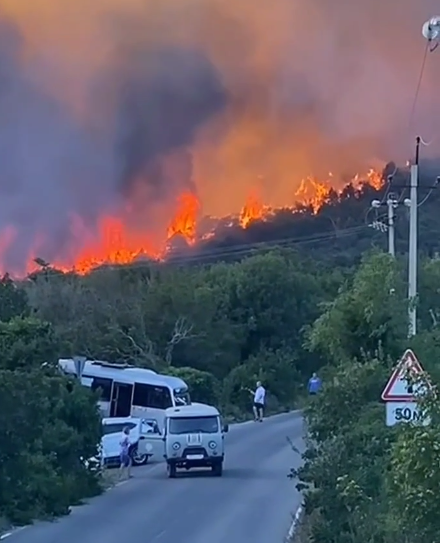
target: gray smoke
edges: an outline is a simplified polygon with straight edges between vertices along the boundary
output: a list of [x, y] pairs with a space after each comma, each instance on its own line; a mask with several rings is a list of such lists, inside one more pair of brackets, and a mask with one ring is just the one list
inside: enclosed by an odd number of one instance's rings
[[[140, 49], [123, 56], [124, 64], [122, 78], [118, 72], [111, 75], [116, 78], [118, 102], [117, 110], [117, 143], [116, 154], [122, 157], [123, 168], [120, 185], [124, 193], [130, 194], [133, 184], [140, 178], [149, 185], [149, 192], [153, 200], [176, 195], [176, 190], [184, 188], [194, 190], [191, 174], [190, 155], [185, 151], [194, 140], [196, 129], [226, 105], [226, 94], [220, 84], [217, 72], [204, 55], [196, 50], [182, 50], [166, 47], [151, 51]], [[179, 180], [177, 186], [169, 180], [160, 159], [174, 149], [182, 149], [181, 160], [187, 163], [186, 172]]]
[[39, 87], [37, 74], [43, 67], [36, 63], [26, 70], [21, 69], [21, 42], [18, 32], [9, 24], [1, 23], [0, 31], [0, 229], [12, 228], [14, 232], [13, 239], [3, 256], [2, 263], [8, 269], [21, 272], [33, 247], [45, 258], [66, 257], [74, 248], [70, 221], [72, 212], [79, 214], [88, 226], [93, 227], [98, 209], [110, 205], [116, 180], [112, 171], [112, 155], [102, 142], [85, 131], [75, 120], [66, 107]]
[[[95, 79], [89, 107], [97, 113], [98, 129], [80, 123], [69, 108], [41, 86], [42, 74], [48, 79], [52, 76], [40, 59], [24, 67], [21, 58], [23, 46], [19, 33], [11, 24], [3, 22], [0, 28], [0, 230], [13, 229], [12, 241], [1, 255], [3, 269], [22, 274], [30, 256], [70, 263], [85, 242], [72, 225], [72, 216], [79, 217], [91, 240], [96, 231], [98, 218], [104, 213], [116, 209], [123, 199], [129, 199], [135, 190], [143, 196], [139, 211], [145, 215], [155, 204], [170, 202], [182, 189], [193, 189], [191, 157], [187, 146], [192, 143], [196, 128], [225, 104], [225, 95], [215, 70], [202, 54], [192, 50], [159, 49], [152, 52], [141, 48], [121, 51], [120, 63], [108, 72], [104, 70]], [[113, 102], [111, 111], [100, 106], [108, 104], [109, 96]], [[174, 164], [174, 175], [168, 164]], [[163, 160], [172, 154], [170, 161]]]

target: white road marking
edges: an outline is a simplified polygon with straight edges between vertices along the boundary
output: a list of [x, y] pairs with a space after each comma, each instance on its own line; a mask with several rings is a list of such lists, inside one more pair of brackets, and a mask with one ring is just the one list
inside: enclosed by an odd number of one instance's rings
[[21, 531], [28, 527], [26, 526], [22, 526], [0, 535], [0, 541], [1, 541], [20, 531]]
[[293, 520], [286, 537], [286, 543], [292, 543], [292, 541], [296, 531], [298, 528], [303, 511], [303, 505], [301, 504], [298, 508], [294, 516]]

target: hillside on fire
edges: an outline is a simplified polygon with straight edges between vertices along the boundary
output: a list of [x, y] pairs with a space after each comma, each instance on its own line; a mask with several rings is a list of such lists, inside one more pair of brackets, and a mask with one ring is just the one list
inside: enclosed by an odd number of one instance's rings
[[[373, 247], [385, 249], [387, 245], [388, 216], [386, 203], [389, 198], [395, 198], [394, 221], [397, 253], [407, 254], [408, 240], [409, 212], [404, 203], [409, 194], [409, 168], [397, 168], [394, 163], [389, 163], [381, 171], [371, 170], [364, 175], [357, 175], [347, 180], [343, 178], [320, 181], [312, 177], [305, 178], [295, 192], [295, 204], [278, 207], [266, 206], [254, 191], [238, 213], [219, 217], [203, 216], [196, 194], [188, 192], [179, 196], [175, 216], [169, 221], [166, 239], [161, 246], [148, 243], [146, 232], [139, 237], [126, 229], [126, 225], [116, 219], [104, 224], [99, 236], [84, 245], [83, 249], [75, 255], [71, 264], [57, 258], [49, 260], [44, 245], [35, 247], [28, 255], [24, 267], [9, 266], [13, 238], [9, 239], [10, 248], [3, 247], [4, 260], [1, 264], [4, 272], [17, 279], [49, 272], [81, 275], [122, 266], [137, 267], [204, 264], [238, 261], [260, 250], [278, 247], [293, 248], [301, 253], [325, 262], [329, 265], [348, 266], [358, 263], [363, 253]], [[440, 172], [440, 162], [426, 160], [421, 163], [419, 197], [419, 251], [432, 256], [440, 251], [437, 235], [440, 231], [440, 219], [437, 212], [440, 198], [436, 173]], [[380, 206], [371, 206], [374, 199]]]
[[[0, 541], [18, 525], [69, 514], [72, 506], [104, 491], [108, 479], [90, 460], [99, 456], [103, 429], [98, 404], [101, 388], [94, 391], [58, 372], [57, 360], [78, 355], [91, 359], [128, 364], [184, 378], [193, 401], [217, 405], [226, 421], [238, 422], [252, 417], [254, 385], [260, 380], [266, 389], [265, 416], [302, 409], [296, 416], [298, 440], [306, 449], [289, 474], [304, 499], [301, 543], [440, 543], [440, 409], [438, 392], [440, 347], [440, 149], [437, 124], [440, 117], [438, 42], [419, 32], [434, 1], [317, 0], [0, 0]], [[149, 526], [150, 540], [174, 541], [169, 526], [185, 541], [278, 541], [257, 529], [254, 520], [261, 517], [269, 529], [282, 499], [266, 507], [283, 483], [278, 482], [287, 443], [275, 421], [268, 421], [258, 441], [239, 429], [233, 438], [244, 463], [267, 437], [274, 443], [263, 470], [236, 465], [228, 479], [212, 479], [212, 488], [195, 478], [175, 485], [177, 494], [162, 495], [160, 478], [123, 487], [115, 501], [103, 502], [102, 514], [72, 515], [85, 532], [56, 524], [53, 539], [117, 541], [126, 535], [146, 540], [143, 494], [160, 495], [149, 512], [165, 529]], [[413, 349], [430, 376], [420, 375], [426, 394], [413, 412], [422, 409], [426, 426], [385, 427], [381, 390], [391, 370], [406, 348]], [[419, 160], [418, 215], [418, 295], [408, 301], [408, 250], [410, 162]], [[183, 498], [191, 510], [182, 527], [167, 515]], [[394, 198], [395, 256], [388, 254], [389, 198]], [[212, 509], [212, 529], [194, 532], [202, 506]], [[225, 505], [241, 495], [256, 499], [227, 517]], [[309, 398], [308, 382], [315, 371], [323, 381], [317, 395]], [[417, 334], [408, 340], [408, 310], [417, 311]], [[12, 537], [20, 541], [35, 537], [30, 529]], [[97, 531], [85, 531], [92, 516]]]

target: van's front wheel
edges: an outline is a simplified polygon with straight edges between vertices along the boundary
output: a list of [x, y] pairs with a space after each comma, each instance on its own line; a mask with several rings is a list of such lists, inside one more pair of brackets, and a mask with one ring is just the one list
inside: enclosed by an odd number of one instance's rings
[[171, 478], [176, 478], [176, 465], [168, 462], [167, 465], [167, 469], [168, 477]]
[[219, 463], [217, 463], [212, 466], [212, 474], [217, 477], [221, 477], [223, 472], [223, 463], [221, 462]]

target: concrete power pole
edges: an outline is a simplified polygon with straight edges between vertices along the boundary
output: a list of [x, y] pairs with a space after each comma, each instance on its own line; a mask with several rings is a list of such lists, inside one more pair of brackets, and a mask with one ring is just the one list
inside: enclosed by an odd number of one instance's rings
[[393, 195], [389, 195], [386, 203], [382, 201], [374, 200], [371, 202], [371, 206], [376, 209], [380, 208], [382, 206], [386, 205], [388, 209], [388, 217], [387, 224], [379, 223], [378, 221], [374, 221], [371, 226], [378, 230], [384, 231], [388, 231], [388, 252], [391, 256], [395, 257], [395, 210], [398, 206], [398, 202], [397, 198]]
[[418, 248], [418, 192], [419, 170], [420, 137], [416, 137], [416, 151], [414, 164], [411, 165], [410, 192], [410, 198], [405, 200], [405, 204], [409, 209], [410, 214], [409, 235], [409, 252], [408, 275], [408, 296], [409, 338], [417, 334], [417, 313], [416, 309], [417, 287]]
[[395, 258], [395, 215], [394, 217], [395, 210], [398, 204], [397, 200], [395, 198], [389, 197], [387, 201], [388, 213], [388, 251], [391, 256]]

